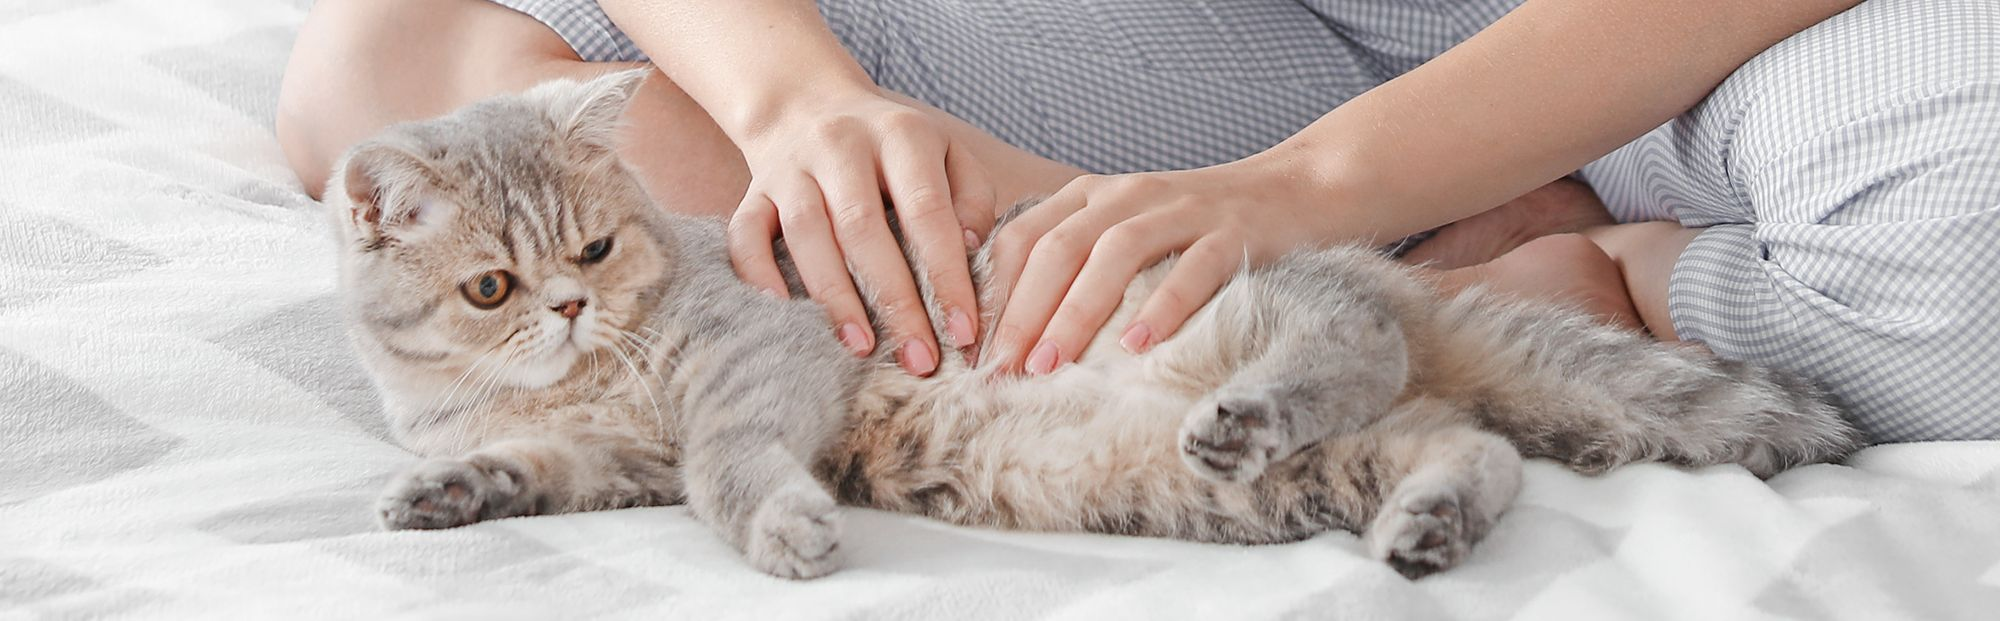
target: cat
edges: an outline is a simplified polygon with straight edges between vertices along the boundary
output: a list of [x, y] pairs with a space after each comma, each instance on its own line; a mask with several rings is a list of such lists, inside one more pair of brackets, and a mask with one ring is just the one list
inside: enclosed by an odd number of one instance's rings
[[[767, 295], [736, 279], [726, 254], [723, 223], [665, 212], [649, 199], [615, 154], [620, 116], [645, 73], [637, 69], [584, 82], [559, 81], [478, 102], [435, 120], [396, 125], [350, 150], [337, 166], [327, 201], [340, 251], [340, 289], [349, 335], [382, 394], [396, 440], [426, 459], [390, 483], [376, 510], [386, 529], [447, 528], [495, 518], [683, 503], [758, 569], [787, 579], [820, 577], [839, 567], [839, 504], [912, 513], [963, 525], [1049, 531], [1080, 531], [1244, 544], [1296, 541], [1332, 528], [1360, 532], [1368, 553], [1412, 579], [1459, 565], [1520, 490], [1523, 457], [1551, 459], [1588, 474], [1644, 460], [1691, 467], [1735, 463], [1764, 478], [1795, 465], [1841, 459], [1865, 440], [1820, 390], [1790, 375], [1606, 326], [1576, 311], [1470, 291], [1444, 296], [1411, 269], [1358, 246], [1307, 250], [1238, 274], [1177, 335], [1134, 357], [1100, 334], [1083, 359], [1043, 377], [1010, 377], [965, 358], [947, 336], [942, 364], [930, 379], [907, 376], [883, 353], [865, 361], [848, 354], [811, 301]], [[1119, 325], [1174, 264], [1170, 258], [1139, 275], [1110, 325]], [[969, 253], [983, 287], [988, 248]]]

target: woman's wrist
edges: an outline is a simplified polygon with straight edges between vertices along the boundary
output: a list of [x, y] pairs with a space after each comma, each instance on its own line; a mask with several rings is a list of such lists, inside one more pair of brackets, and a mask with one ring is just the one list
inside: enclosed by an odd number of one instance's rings
[[1300, 230], [1312, 230], [1315, 243], [1328, 244], [1356, 242], [1377, 245], [1392, 242], [1422, 229], [1404, 231], [1409, 225], [1387, 217], [1394, 208], [1385, 198], [1371, 193], [1379, 184], [1371, 182], [1372, 169], [1346, 150], [1310, 144], [1295, 137], [1265, 151], [1223, 166], [1230, 168], [1227, 174], [1249, 185], [1243, 189], [1248, 195], [1271, 204], [1289, 206]]
[[[882, 98], [879, 88], [856, 65], [850, 70], [813, 71], [811, 78], [801, 78], [794, 72], [775, 72], [751, 78], [751, 82], [734, 89], [737, 94], [731, 101], [721, 102], [710, 113], [728, 136], [740, 145], [762, 138], [775, 128], [787, 125], [789, 117], [821, 106], [828, 102], [854, 98]], [[850, 59], [844, 64], [853, 65]]]

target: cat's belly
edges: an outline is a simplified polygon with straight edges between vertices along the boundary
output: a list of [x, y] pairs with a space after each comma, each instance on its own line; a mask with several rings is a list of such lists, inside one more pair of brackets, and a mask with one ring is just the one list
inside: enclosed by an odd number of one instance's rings
[[[1213, 313], [1200, 313], [1176, 337], [1144, 356], [1127, 355], [1109, 336], [1101, 335], [1081, 360], [1045, 377], [995, 378], [990, 370], [950, 365], [928, 380], [913, 379], [890, 367], [879, 372], [863, 394], [855, 426], [821, 466], [821, 474], [846, 503], [921, 514], [965, 524], [1039, 530], [1078, 530], [1157, 535], [1188, 532], [1181, 519], [1201, 519], [1202, 503], [1232, 505], [1250, 501], [1197, 476], [1181, 462], [1178, 434], [1187, 413], [1231, 371], [1215, 367], [1219, 358], [1212, 328]], [[1107, 326], [1116, 331], [1136, 296], [1131, 296]]]

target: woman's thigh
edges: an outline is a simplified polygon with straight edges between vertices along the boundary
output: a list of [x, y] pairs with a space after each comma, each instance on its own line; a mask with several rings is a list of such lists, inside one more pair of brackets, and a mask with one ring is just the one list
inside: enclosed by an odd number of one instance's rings
[[1696, 109], [1586, 169], [1586, 176], [1622, 220], [1672, 219], [1703, 230], [1676, 262], [1668, 293], [1675, 330], [1727, 357], [1757, 360], [1811, 376], [1835, 391], [1879, 440], [2000, 437], [2000, 363], [2000, 222], [2000, 5], [1987, 0], [1873, 0], [1776, 46], [1747, 64]]
[[[281, 95], [278, 134], [289, 159], [307, 189], [316, 195], [338, 156], [349, 147], [393, 123], [437, 116], [477, 99], [519, 90], [557, 78], [586, 79], [636, 64], [584, 63], [553, 30], [523, 14], [483, 0], [343, 0], [317, 3], [294, 48]], [[632, 143], [624, 154], [639, 169], [649, 189], [678, 211], [721, 213], [734, 206], [747, 179], [736, 151], [705, 114], [670, 82], [657, 75], [638, 95], [630, 121], [654, 140]]]

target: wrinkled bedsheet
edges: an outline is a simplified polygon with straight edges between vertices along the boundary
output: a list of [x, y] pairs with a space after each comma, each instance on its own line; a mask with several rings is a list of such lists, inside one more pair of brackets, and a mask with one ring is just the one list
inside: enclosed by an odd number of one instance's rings
[[2000, 442], [1874, 447], [1845, 464], [1803, 468], [1763, 483], [1735, 466], [1689, 472], [1644, 465], [1589, 479], [1534, 462], [1522, 498], [1463, 568], [1414, 583], [1365, 558], [1355, 536], [1336, 532], [1290, 546], [1240, 547], [1101, 536], [1003, 533], [869, 511], [848, 512], [847, 570], [815, 583], [784, 582], [754, 572], [679, 507], [505, 520], [441, 532], [382, 532], [372, 523], [371, 502], [388, 477], [414, 458], [388, 441], [372, 390], [337, 331], [331, 250], [317, 205], [301, 193], [272, 136], [273, 99], [304, 2], [284, 0], [0, 0], [0, 618], [931, 618], [1750, 619], [2000, 619]]

